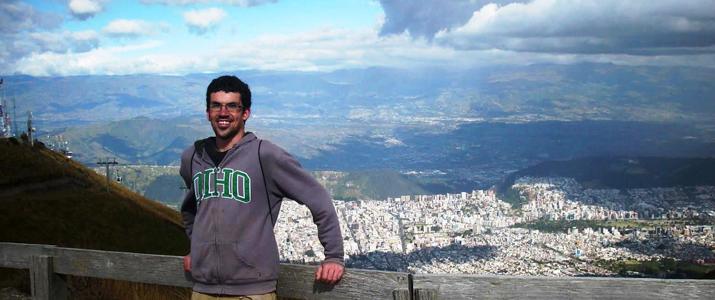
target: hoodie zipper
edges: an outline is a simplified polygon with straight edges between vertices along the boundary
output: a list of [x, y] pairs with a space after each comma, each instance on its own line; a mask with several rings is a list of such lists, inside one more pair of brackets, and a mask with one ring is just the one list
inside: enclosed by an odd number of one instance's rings
[[[221, 287], [220, 294], [224, 294], [224, 290], [223, 285], [226, 274], [221, 273], [221, 254], [219, 250], [217, 235], [218, 231], [217, 225], [218, 221], [222, 219], [224, 211], [221, 208], [218, 212], [218, 217], [214, 223], [214, 242], [216, 247], [217, 259], [217, 266], [216, 264], [217, 272], [217, 280], [220, 287]], [[217, 177], [220, 169], [221, 170], [225, 164], [228, 160], [229, 156], [234, 154], [235, 151], [236, 153], [241, 146], [237, 146], [230, 149], [219, 163], [215, 168], [214, 173]], [[216, 186], [216, 176], [214, 179], [214, 191], [218, 192]], [[226, 189], [225, 185], [223, 188]]]
[[[221, 216], [217, 216], [212, 223], [212, 230], [214, 238], [214, 242], [213, 245], [215, 249], [216, 257], [216, 262], [214, 270], [218, 284], [222, 284], [223, 281], [220, 270], [220, 254], [217, 235], [218, 231], [217, 222]], [[214, 162], [209, 158], [207, 158], [207, 154], [205, 148], [201, 153], [200, 158], [205, 164], [214, 167], [214, 174], [217, 174], [218, 167], [214, 165]], [[213, 185], [214, 191], [216, 188], [215, 177], [214, 180]]]
[[[223, 275], [221, 271], [221, 254], [219, 250], [220, 249], [217, 236], [218, 234], [218, 223], [220, 219], [221, 221], [221, 216], [222, 212], [219, 207], [218, 215], [213, 223], [214, 231], [214, 244], [216, 248], [216, 266], [217, 280], [220, 286], [223, 284]], [[215, 166], [214, 175], [214, 191], [216, 191], [216, 178], [219, 168]], [[220, 293], [223, 294], [223, 289]]]
[[[219, 216], [212, 223], [214, 238], [214, 243], [215, 251], [217, 255], [216, 260], [216, 267], [215, 269], [217, 277], [217, 281], [221, 289], [220, 293], [224, 293], [223, 283], [224, 281], [223, 274], [221, 274], [221, 256], [220, 254], [217, 235], [218, 235], [218, 229], [217, 222], [222, 218], [223, 211], [219, 210]], [[222, 169], [226, 162], [229, 161], [230, 156], [237, 155], [234, 153], [238, 151], [242, 145], [241, 144], [228, 150], [228, 152], [224, 157], [219, 163], [216, 167], [212, 161], [207, 161], [205, 156], [205, 148], [201, 154], [201, 160], [210, 165], [214, 166], [215, 170], [214, 171], [215, 176], [217, 176], [219, 170]], [[214, 185], [214, 191], [216, 191], [216, 186], [215, 177], [214, 178], [213, 187]], [[245, 144], [252, 142], [255, 138], [250, 141], [245, 142]]]

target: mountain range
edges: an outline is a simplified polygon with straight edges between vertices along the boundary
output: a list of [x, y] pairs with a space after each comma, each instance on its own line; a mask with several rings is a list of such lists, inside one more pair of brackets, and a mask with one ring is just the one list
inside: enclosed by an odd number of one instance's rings
[[[314, 72], [284, 72], [245, 70], [233, 72], [251, 85], [254, 103], [247, 128], [263, 138], [271, 139], [299, 158], [307, 168], [316, 170], [359, 171], [390, 169], [432, 180], [446, 191], [468, 189], [496, 184], [508, 173], [545, 161], [602, 155], [690, 157], [714, 156], [715, 149], [715, 70], [710, 68], [637, 66], [585, 63], [570, 65], [542, 64], [523, 66], [506, 66], [451, 70], [437, 68], [409, 69], [372, 68]], [[113, 157], [122, 163], [176, 165], [181, 151], [195, 140], [212, 134], [204, 114], [205, 85], [218, 74], [192, 74], [181, 76], [144, 75], [48, 77], [6, 76], [7, 96], [17, 99], [17, 111], [32, 110], [39, 137], [63, 135], [79, 162], [91, 165], [104, 158]]]
[[[334, 121], [367, 121], [379, 123], [416, 124], [463, 119], [502, 121], [526, 119], [541, 120], [598, 120], [602, 119], [640, 121], [708, 121], [715, 110], [715, 86], [709, 84], [715, 80], [715, 71], [711, 68], [626, 66], [607, 64], [577, 64], [571, 65], [537, 64], [538, 65], [490, 67], [457, 70], [453, 69], [400, 69], [378, 68], [337, 70], [332, 72], [277, 72], [246, 70], [226, 73], [238, 75], [252, 87], [255, 118], [294, 124], [294, 117], [302, 120], [317, 118], [319, 123]], [[180, 76], [142, 75], [45, 77], [5, 76], [7, 96], [17, 98], [18, 112], [32, 110], [38, 120], [50, 128], [76, 123], [116, 121], [142, 116], [158, 119], [203, 114], [205, 89], [211, 79], [222, 74], [195, 74]]]

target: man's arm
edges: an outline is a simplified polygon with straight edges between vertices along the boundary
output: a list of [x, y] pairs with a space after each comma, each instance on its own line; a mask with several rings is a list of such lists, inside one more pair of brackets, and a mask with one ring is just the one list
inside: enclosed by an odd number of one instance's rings
[[[180, 175], [184, 181], [186, 187], [187, 187], [185, 196], [180, 209], [186, 233], [190, 241], [192, 232], [194, 220], [197, 209], [194, 191], [193, 183], [191, 180], [193, 174], [190, 174], [191, 158], [193, 155], [193, 146], [185, 151], [182, 155], [180, 170]], [[183, 265], [185, 272], [190, 272], [191, 264], [190, 253], [189, 255], [184, 256]]]
[[184, 182], [187, 189], [180, 209], [187, 236], [191, 239], [192, 229], [197, 209], [197, 206], [192, 179], [193, 174], [190, 172], [192, 162], [191, 161], [193, 155], [194, 147], [190, 147], [184, 151], [181, 158], [180, 175]]
[[[300, 165], [296, 159], [282, 149], [264, 140], [264, 146], [269, 146], [262, 149], [262, 154], [265, 171], [272, 182], [269, 186], [272, 192], [294, 200], [299, 203], [307, 206], [313, 217], [313, 221], [318, 229], [318, 237], [324, 249], [325, 259], [316, 273], [316, 279], [332, 284], [338, 281], [343, 275], [343, 241], [337, 214], [331, 198], [327, 191], [306, 171]], [[267, 150], [264, 155], [263, 149]]]

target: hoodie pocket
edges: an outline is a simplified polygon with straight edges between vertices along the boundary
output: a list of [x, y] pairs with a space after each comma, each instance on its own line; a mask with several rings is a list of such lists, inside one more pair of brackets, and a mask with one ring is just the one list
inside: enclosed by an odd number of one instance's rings
[[218, 282], [218, 277], [215, 271], [218, 265], [218, 256], [216, 244], [212, 243], [192, 243], [191, 248], [191, 273], [193, 278], [198, 282], [214, 284]]
[[249, 251], [256, 251], [256, 249], [249, 249], [239, 243], [221, 244], [221, 265], [219, 266], [223, 281], [224, 282], [229, 284], [255, 281], [263, 279], [267, 274], [258, 267], [262, 264], [264, 265], [269, 262], [263, 262], [250, 259], [255, 256]]

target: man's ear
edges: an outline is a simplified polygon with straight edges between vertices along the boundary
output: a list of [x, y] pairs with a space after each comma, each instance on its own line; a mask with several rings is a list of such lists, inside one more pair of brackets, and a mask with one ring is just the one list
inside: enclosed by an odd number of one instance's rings
[[242, 114], [242, 118], [244, 122], [247, 121], [250, 116], [250, 108], [245, 108]]

